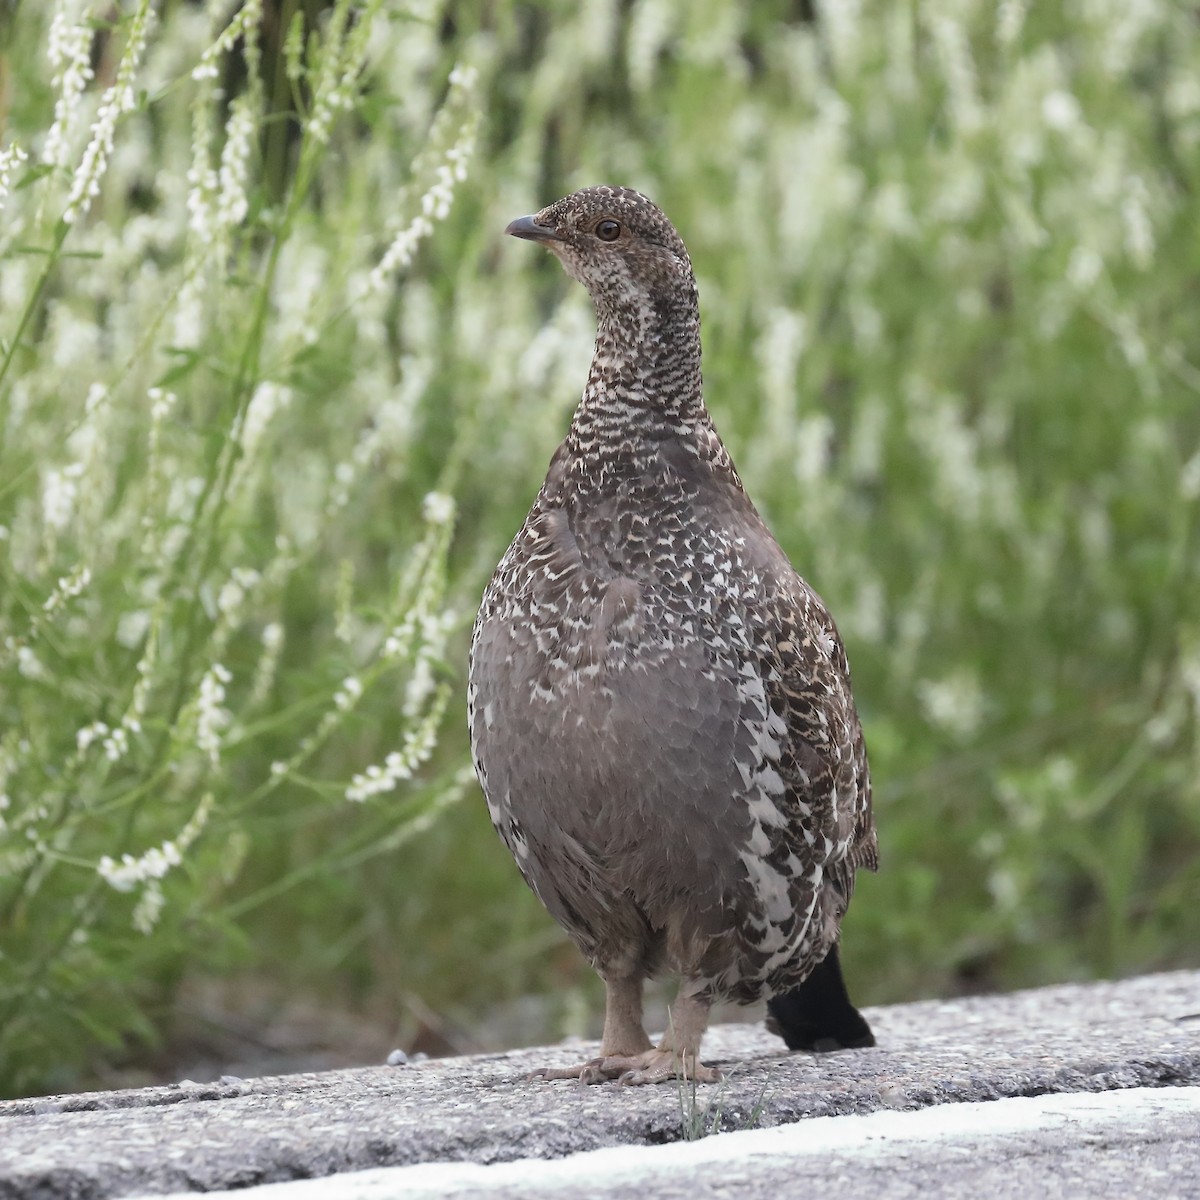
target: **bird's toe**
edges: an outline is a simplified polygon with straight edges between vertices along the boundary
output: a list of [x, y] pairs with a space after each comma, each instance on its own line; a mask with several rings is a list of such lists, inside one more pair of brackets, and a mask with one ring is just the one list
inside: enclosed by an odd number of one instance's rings
[[702, 1083], [713, 1083], [721, 1081], [723, 1077], [720, 1072], [691, 1058], [685, 1063], [670, 1050], [655, 1049], [634, 1055], [614, 1055], [602, 1056], [571, 1067], [563, 1068], [539, 1068], [527, 1076], [527, 1081], [578, 1080], [581, 1084], [589, 1085], [614, 1080], [625, 1086], [659, 1083], [674, 1079], [687, 1079]]
[[716, 1083], [723, 1079], [721, 1072], [692, 1058], [685, 1061], [669, 1050], [651, 1050], [642, 1055], [617, 1078], [622, 1086], [634, 1086], [659, 1083], [675, 1079], [686, 1079], [701, 1083]]

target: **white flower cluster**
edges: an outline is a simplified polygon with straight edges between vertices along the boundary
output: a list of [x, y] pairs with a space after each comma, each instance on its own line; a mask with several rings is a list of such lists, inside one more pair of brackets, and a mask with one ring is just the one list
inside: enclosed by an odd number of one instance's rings
[[1150, 266], [1154, 258], [1155, 244], [1154, 228], [1149, 214], [1150, 194], [1145, 182], [1140, 176], [1134, 175], [1127, 179], [1121, 207], [1121, 214], [1124, 227], [1126, 253], [1135, 266], [1143, 270]]
[[226, 695], [225, 687], [232, 679], [231, 673], [220, 663], [214, 663], [201, 680], [197, 702], [196, 731], [196, 743], [202, 753], [206, 754], [214, 765], [218, 763], [222, 731], [230, 724], [231, 714], [223, 705]]
[[[136, 632], [136, 637], [128, 644], [131, 649], [145, 636], [146, 642], [136, 667], [137, 678], [128, 710], [123, 723], [132, 727], [145, 713], [153, 682], [154, 673], [158, 658], [158, 624], [152, 620], [149, 614], [139, 610], [134, 613], [122, 615], [133, 618], [132, 625], [125, 630], [127, 636]], [[118, 626], [118, 638], [121, 631]]]
[[127, 853], [122, 855], [119, 863], [109, 856], [102, 856], [97, 865], [97, 871], [107, 884], [119, 892], [130, 892], [138, 885], [153, 880], [160, 880], [174, 867], [180, 865], [182, 857], [174, 841], [166, 841], [159, 847], [153, 847], [138, 858]]
[[[163, 483], [162, 439], [164, 424], [178, 402], [177, 393], [154, 386], [147, 389], [147, 397], [150, 402], [150, 425], [148, 437], [148, 459], [146, 475], [156, 486]], [[161, 536], [160, 515], [156, 508], [148, 506], [142, 515], [141, 522], [145, 551], [157, 555], [161, 549], [159, 540]]]
[[285, 638], [284, 626], [277, 622], [270, 622], [262, 629], [261, 640], [263, 649], [256, 667], [253, 681], [247, 703], [247, 709], [253, 708], [267, 699], [276, 677], [279, 661]]
[[147, 390], [147, 396], [151, 403], [151, 419], [156, 424], [161, 423], [170, 413], [177, 402], [177, 395], [173, 392], [165, 391], [159, 387], [152, 387]]
[[1112, 78], [1129, 70], [1139, 43], [1149, 30], [1154, 28], [1156, 22], [1161, 22], [1164, 8], [1157, 0], [1095, 0], [1089, 5], [1098, 29], [1104, 31], [1099, 47], [1105, 71]]
[[240, 225], [248, 213], [247, 183], [249, 175], [249, 163], [256, 131], [253, 107], [255, 98], [252, 93], [242, 95], [233, 101], [226, 129], [226, 138], [221, 155], [215, 216], [219, 226], [228, 229]]
[[118, 68], [116, 80], [103, 96], [91, 131], [91, 136], [73, 180], [63, 217], [69, 225], [88, 213], [92, 202], [99, 194], [101, 182], [113, 150], [115, 129], [119, 117], [135, 107], [133, 79], [144, 52], [147, 40], [155, 15], [149, 0], [143, 0], [131, 21], [127, 43]]
[[283, 48], [286, 76], [293, 85], [298, 84], [303, 77], [305, 68], [305, 23], [301, 12], [296, 12], [286, 32]]
[[[218, 172], [207, 161], [208, 141], [198, 134], [196, 147], [193, 153], [193, 164], [187, 172], [188, 193], [186, 201], [189, 229], [201, 245], [206, 246], [214, 242], [219, 228], [215, 214], [215, 199], [219, 184]], [[184, 299], [191, 300], [192, 292], [185, 289], [185, 293], [181, 293], [180, 308], [184, 308]], [[198, 288], [193, 287], [197, 300], [199, 296]], [[199, 125], [203, 118], [197, 118]]]
[[130, 714], [115, 728], [110, 728], [104, 721], [97, 721], [79, 729], [76, 734], [77, 753], [83, 754], [96, 741], [101, 740], [106, 759], [111, 763], [117, 762], [129, 752], [129, 733], [139, 734], [142, 726], [136, 715]]
[[361, 465], [367, 456], [362, 449], [371, 444], [373, 431], [368, 429], [355, 447], [354, 462], [342, 461], [335, 465], [333, 472], [333, 485], [330, 489], [329, 497], [326, 507], [326, 516], [332, 516], [349, 502], [352, 485], [357, 477], [356, 463]]
[[805, 484], [819, 484], [827, 474], [832, 457], [835, 430], [832, 419], [825, 413], [817, 413], [800, 418], [795, 424], [795, 436], [794, 477]]
[[918, 697], [922, 708], [930, 723], [952, 735], [964, 739], [975, 733], [981, 725], [984, 717], [985, 699], [977, 677], [966, 669], [952, 673], [939, 680], [920, 680], [917, 684]]
[[[395, 235], [392, 242], [369, 276], [370, 288], [378, 293], [385, 290], [392, 276], [410, 265], [420, 243], [433, 232], [435, 222], [445, 219], [449, 214], [456, 184], [465, 181], [476, 138], [477, 118], [473, 113], [463, 123], [453, 144], [449, 146], [433, 169], [433, 180], [419, 199], [420, 211]], [[439, 117], [463, 105], [475, 87], [477, 73], [474, 67], [460, 66], [453, 69], [449, 77], [450, 91]]]
[[224, 617], [233, 618], [242, 607], [247, 593], [261, 581], [261, 574], [254, 568], [236, 567], [232, 569], [230, 578], [222, 587], [217, 597], [217, 608]]
[[202, 798], [195, 812], [175, 839], [166, 841], [138, 857], [125, 853], [117, 863], [111, 856], [103, 856], [97, 864], [97, 872], [108, 885], [118, 892], [129, 892], [140, 885], [143, 891], [132, 914], [132, 922], [135, 929], [144, 934], [150, 933], [160, 916], [165, 900], [160, 882], [171, 870], [182, 863], [183, 856], [205, 826], [213, 808], [213, 795], [209, 793]]
[[348, 676], [333, 696], [334, 705], [340, 711], [345, 712], [352, 708], [363, 694], [363, 683], [355, 676]]
[[387, 283], [390, 275], [405, 268], [410, 264], [421, 241], [434, 231], [432, 221], [423, 213], [416, 216], [398, 232], [377, 266], [371, 274], [370, 281], [373, 288], [383, 290]]
[[407, 356], [402, 365], [404, 376], [396, 391], [376, 409], [375, 418], [365, 426], [356, 441], [349, 460], [336, 463], [325, 511], [331, 517], [348, 503], [352, 489], [360, 474], [384, 457], [405, 452], [411, 428], [412, 412], [428, 381], [429, 374], [424, 364], [412, 362]]
[[275, 416], [292, 403], [293, 390], [284, 385], [265, 378], [256, 387], [229, 438], [241, 444], [241, 452], [236, 463], [230, 492], [240, 492], [261, 468], [270, 469], [271, 457], [259, 455], [258, 450]]
[[456, 614], [451, 609], [438, 613], [422, 613], [420, 619], [420, 639], [412, 669], [406, 688], [402, 712], [406, 717], [415, 718], [436, 688], [432, 665], [443, 657], [448, 635], [456, 619]]
[[[202, 54], [191, 76], [200, 85], [193, 105], [191, 163], [186, 175], [187, 186], [186, 207], [190, 244], [185, 279], [178, 293], [173, 316], [174, 340], [178, 346], [197, 346], [205, 326], [204, 299], [209, 278], [204, 269], [210, 255], [221, 256], [228, 252], [231, 231], [243, 222], [248, 211], [247, 189], [256, 128], [255, 113], [261, 103], [262, 89], [256, 64], [259, 60], [259, 32], [262, 16], [262, 0], [246, 0]], [[220, 59], [239, 45], [249, 78], [245, 91], [231, 102], [218, 166], [214, 161], [213, 149], [218, 116], [225, 98], [218, 84]], [[211, 21], [225, 19], [223, 5], [208, 5]]]
[[15, 648], [18, 670], [22, 677], [30, 679], [41, 679], [46, 677], [46, 669], [32, 648], [24, 644], [17, 644]]
[[451, 89], [457, 89], [463, 92], [470, 92], [474, 90], [478, 79], [478, 71], [474, 66], [467, 64], [457, 64], [451, 71], [447, 81]]
[[[344, 10], [338, 6], [327, 26], [324, 50], [319, 57], [319, 70], [313, 91], [314, 97], [312, 108], [305, 130], [306, 141], [319, 146], [327, 143], [337, 114], [352, 110], [358, 87], [358, 79], [364, 65], [370, 32], [371, 18], [364, 14], [348, 33]], [[286, 52], [290, 67], [294, 71], [297, 60], [294, 47], [288, 45]]]
[[421, 197], [422, 214], [433, 220], [444, 220], [450, 213], [455, 183], [465, 180], [467, 153], [456, 143], [447, 153], [447, 162], [438, 165], [435, 170], [434, 180], [427, 191]]
[[839, 68], [845, 70], [851, 67], [857, 59], [864, 40], [861, 35], [862, 7], [861, 0], [824, 0], [820, 7], [821, 24], [827, 28], [829, 45], [835, 62]]
[[1072, 93], [1062, 88], [1055, 88], [1044, 95], [1041, 106], [1042, 117], [1047, 127], [1059, 133], [1068, 134], [1076, 131], [1082, 122], [1082, 110], [1078, 100]]
[[165, 899], [159, 879], [151, 879], [145, 886], [132, 915], [132, 923], [135, 929], [143, 935], [147, 935], [154, 929], [165, 903]]
[[247, 0], [244, 4], [232, 17], [221, 33], [203, 53], [197, 65], [192, 72], [192, 78], [197, 81], [216, 80], [219, 76], [218, 63], [222, 56], [233, 48], [237, 42], [260, 25], [262, 14], [262, 0]]
[[[194, 271], [185, 280], [177, 295], [173, 324], [173, 341], [179, 348], [198, 346], [204, 327], [203, 290], [199, 273]], [[190, 210], [194, 190], [189, 190], [188, 205]], [[188, 182], [192, 184], [192, 171], [188, 172]]]
[[410, 611], [399, 624], [395, 626], [385, 640], [383, 648], [383, 657], [388, 658], [402, 658], [407, 655], [415, 637], [417, 629], [416, 615]]
[[42, 516], [46, 528], [52, 536], [65, 529], [75, 514], [80, 494], [80, 480], [93, 467], [103, 451], [103, 441], [94, 416], [109, 394], [103, 383], [94, 383], [89, 387], [84, 406], [84, 418], [66, 440], [67, 447], [75, 456], [75, 460], [61, 467], [46, 467], [42, 483]]
[[90, 61], [94, 31], [86, 8], [77, 21], [71, 21], [66, 10], [68, 5], [64, 0], [52, 19], [47, 44], [47, 55], [52, 68], [52, 84], [58, 92], [53, 122], [42, 148], [41, 160], [49, 165], [67, 166], [70, 160], [70, 144], [69, 131], [75, 115], [81, 107], [82, 97], [94, 75]]
[[[105, 740], [103, 746], [106, 758], [111, 762], [117, 762], [128, 753], [129, 742], [128, 734], [131, 727], [123, 724], [114, 729]], [[134, 732], [140, 731], [140, 723], [133, 721], [132, 728]]]
[[456, 620], [453, 610], [439, 611], [443, 590], [444, 553], [451, 533], [454, 508], [453, 497], [433, 491], [425, 496], [424, 514], [428, 527], [425, 537], [415, 550], [399, 581], [397, 589], [397, 608], [403, 615], [385, 639], [382, 649], [382, 658], [401, 660], [413, 657], [412, 669], [406, 689], [404, 711], [406, 716], [414, 717], [434, 687], [432, 664], [444, 654], [446, 639]]
[[240, 433], [240, 439], [245, 461], [253, 460], [254, 453], [267, 429], [277, 413], [285, 409], [291, 404], [293, 393], [291, 388], [270, 380], [264, 380], [257, 385], [246, 410]]
[[27, 160], [27, 154], [20, 146], [13, 144], [0, 151], [0, 211], [2, 211], [10, 188], [11, 175], [15, 169]]
[[82, 566], [77, 568], [68, 575], [60, 578], [54, 589], [43, 603], [43, 613], [52, 614], [68, 601], [78, 596], [87, 588], [91, 581], [91, 572], [88, 567]]
[[355, 775], [346, 791], [346, 798], [353, 802], [360, 803], [376, 795], [394, 790], [400, 782], [411, 778], [418, 767], [428, 759], [436, 746], [438, 729], [449, 697], [449, 688], [443, 686], [436, 701], [420, 723], [408, 731], [401, 749], [389, 754], [382, 765], [372, 764], [363, 773]]
[[453, 497], [442, 492], [431, 491], [424, 496], [422, 509], [423, 517], [429, 523], [435, 525], [447, 525], [454, 519], [455, 511], [455, 502]]
[[83, 463], [75, 462], [61, 468], [48, 468], [45, 474], [42, 490], [42, 506], [44, 523], [53, 530], [63, 530], [68, 524], [74, 511], [78, 490], [78, 480], [83, 472]]
[[1011, 47], [1017, 42], [1025, 22], [1026, 14], [1026, 0], [1000, 0], [996, 13], [996, 38], [1002, 47]]
[[440, 613], [428, 611], [428, 598], [423, 598], [409, 610], [384, 641], [383, 657], [403, 659], [408, 656], [416, 645], [418, 655], [427, 654], [431, 657], [437, 657], [444, 646], [446, 637], [455, 620], [455, 614], [449, 610]]
[[960, 133], [969, 134], [979, 129], [983, 123], [983, 110], [980, 99], [976, 67], [966, 29], [963, 25], [944, 11], [931, 18], [931, 31], [949, 96], [949, 112]]
[[765, 404], [764, 419], [764, 436], [750, 463], [756, 470], [765, 472], [773, 467], [782, 466], [794, 455], [803, 453], [804, 448], [796, 434], [796, 382], [798, 365], [805, 351], [808, 339], [806, 319], [803, 314], [777, 305], [767, 313], [762, 333], [755, 346]]
[[105, 722], [98, 721], [78, 729], [76, 736], [76, 745], [79, 752], [85, 751], [94, 741], [108, 733], [109, 729]]
[[353, 107], [356, 90], [352, 74], [346, 73], [333, 85], [319, 94], [306, 127], [306, 132], [313, 142], [322, 146], [328, 142], [336, 116], [342, 112], [349, 112]]
[[631, 83], [638, 92], [648, 92], [658, 81], [657, 71], [659, 58], [671, 38], [675, 34], [681, 13], [675, 5], [657, 0], [641, 0], [630, 13], [626, 45], [627, 72]]

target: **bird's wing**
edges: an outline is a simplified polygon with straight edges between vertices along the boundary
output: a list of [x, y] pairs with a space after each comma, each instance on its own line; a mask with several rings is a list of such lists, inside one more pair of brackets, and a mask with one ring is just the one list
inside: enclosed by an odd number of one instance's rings
[[772, 706], [785, 727], [779, 768], [800, 823], [815, 836], [829, 838], [828, 865], [845, 889], [848, 901], [855, 868], [877, 869], [877, 843], [872, 810], [869, 768], [861, 725], [851, 693], [849, 665], [840, 635], [821, 598], [788, 566], [768, 572], [767, 639], [774, 638], [773, 653], [764, 657], [764, 680]]

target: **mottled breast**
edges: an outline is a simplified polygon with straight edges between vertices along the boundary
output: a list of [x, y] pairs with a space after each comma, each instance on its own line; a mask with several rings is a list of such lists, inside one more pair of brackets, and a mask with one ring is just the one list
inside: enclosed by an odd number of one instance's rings
[[494, 823], [537, 893], [594, 959], [605, 906], [632, 897], [650, 929], [690, 922], [677, 952], [701, 955], [710, 942], [722, 948], [707, 966], [726, 994], [748, 996], [825, 948], [830, 933], [818, 903], [826, 868], [848, 858], [855, 838], [866, 772], [840, 642], [821, 602], [796, 575], [735, 482], [715, 489], [674, 461], [606, 482], [606, 492], [581, 495], [571, 490], [570, 462], [561, 458], [488, 588], [474, 633], [469, 705], [475, 759]]

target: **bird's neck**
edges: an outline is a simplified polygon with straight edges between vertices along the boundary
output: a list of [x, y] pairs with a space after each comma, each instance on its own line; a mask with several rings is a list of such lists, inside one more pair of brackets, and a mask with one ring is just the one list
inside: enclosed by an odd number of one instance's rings
[[652, 445], [666, 438], [686, 438], [712, 426], [703, 402], [699, 315], [692, 294], [643, 304], [624, 304], [609, 310], [598, 304], [596, 343], [588, 380], [568, 435], [568, 444], [586, 453], [606, 449], [628, 452], [643, 444]]

